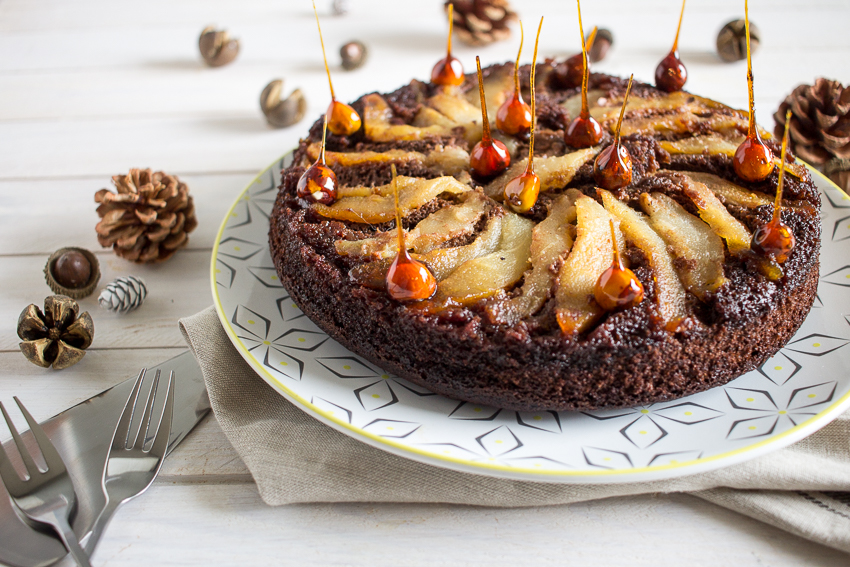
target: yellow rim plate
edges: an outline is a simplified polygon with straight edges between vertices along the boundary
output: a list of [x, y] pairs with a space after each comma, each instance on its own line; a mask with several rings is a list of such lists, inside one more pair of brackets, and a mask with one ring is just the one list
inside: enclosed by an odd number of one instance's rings
[[707, 471], [751, 459], [790, 444], [820, 429], [850, 405], [850, 281], [850, 198], [818, 172], [809, 168], [823, 196], [823, 237], [821, 257], [821, 280], [814, 308], [793, 340], [760, 368], [723, 386], [678, 400], [629, 409], [588, 412], [514, 412], [459, 402], [437, 395], [387, 373], [340, 346], [301, 313], [279, 282], [268, 249], [268, 221], [280, 181], [280, 171], [290, 163], [291, 152], [260, 173], [239, 195], [222, 222], [213, 250], [211, 265], [212, 294], [221, 323], [238, 351], [262, 378], [295, 405], [326, 424], [365, 443], [414, 460], [451, 469], [499, 477], [563, 483], [609, 483], [657, 480]]

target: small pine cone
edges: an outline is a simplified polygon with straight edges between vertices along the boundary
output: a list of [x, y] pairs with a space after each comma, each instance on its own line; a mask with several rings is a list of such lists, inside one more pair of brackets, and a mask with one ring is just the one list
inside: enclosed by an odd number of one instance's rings
[[142, 279], [134, 276], [127, 276], [118, 278], [109, 284], [101, 293], [98, 298], [99, 305], [109, 311], [121, 313], [126, 313], [139, 307], [145, 300], [147, 293], [146, 285]]
[[506, 39], [510, 37], [509, 23], [517, 19], [517, 15], [511, 8], [507, 0], [456, 0], [444, 3], [447, 11], [449, 3], [454, 5], [453, 14], [454, 30], [462, 41], [470, 45], [479, 46]]
[[789, 107], [793, 111], [790, 123], [789, 141], [791, 149], [802, 159], [816, 166], [821, 166], [833, 159], [850, 159], [850, 86], [844, 88], [840, 82], [817, 78], [814, 85], [799, 85], [783, 101], [774, 116], [776, 124], [775, 135], [781, 140], [784, 129], [786, 111]]
[[129, 174], [111, 177], [118, 193], [103, 188], [95, 194], [95, 202], [100, 203], [97, 212], [101, 219], [96, 228], [99, 243], [104, 247], [112, 247], [118, 256], [137, 263], [158, 262], [165, 261], [188, 242], [188, 233], [195, 229], [197, 225], [192, 198], [189, 194], [188, 186], [176, 177], [160, 172], [152, 173], [150, 169], [131, 169]]

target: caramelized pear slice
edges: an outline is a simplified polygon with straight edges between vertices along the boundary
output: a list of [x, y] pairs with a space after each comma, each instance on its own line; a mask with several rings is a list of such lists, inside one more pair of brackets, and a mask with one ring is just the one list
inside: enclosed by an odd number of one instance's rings
[[698, 208], [700, 216], [712, 229], [716, 234], [725, 240], [730, 253], [739, 254], [750, 249], [752, 236], [748, 229], [739, 221], [733, 217], [710, 189], [704, 184], [694, 180], [682, 174], [679, 178], [683, 181], [683, 191]]
[[[740, 144], [746, 137], [737, 131], [728, 131], [722, 136], [715, 134], [685, 138], [674, 141], [659, 141], [660, 146], [671, 154], [704, 155], [726, 155], [732, 158]], [[797, 163], [785, 163], [785, 171], [799, 179], [808, 180], [809, 175], [804, 165]], [[769, 134], [760, 129], [763, 138], [770, 138]], [[774, 162], [778, 167], [781, 163], [780, 158], [775, 157]]]
[[[575, 200], [576, 220], [576, 239], [558, 274], [558, 284], [555, 293], [557, 322], [564, 334], [577, 334], [587, 329], [603, 312], [593, 299], [595, 285], [600, 276], [612, 263], [614, 249], [611, 241], [610, 214], [590, 197], [582, 196]], [[623, 249], [625, 244], [619, 228], [615, 228], [620, 249]]]
[[[676, 113], [687, 112], [695, 114], [704, 114], [709, 110], [720, 110], [729, 108], [718, 102], [681, 91], [677, 91], [659, 96], [647, 98], [631, 96], [626, 108], [626, 120], [651, 114], [660, 115], [666, 113]], [[601, 123], [617, 120], [622, 106], [623, 96], [599, 99], [600, 104], [591, 110], [591, 115]]]
[[445, 303], [459, 305], [467, 305], [491, 296], [519, 281], [529, 265], [529, 253], [534, 225], [533, 221], [512, 213], [507, 213], [504, 218], [501, 235], [498, 247], [495, 251], [468, 261], [462, 264], [445, 279], [440, 281], [434, 303]]
[[435, 124], [422, 126], [417, 126], [405, 124], [392, 124], [393, 112], [384, 99], [379, 95], [374, 93], [364, 96], [363, 101], [364, 106], [363, 119], [363, 126], [366, 137], [372, 141], [381, 142], [387, 142], [409, 140], [420, 140], [432, 137], [451, 136], [451, 127], [447, 125], [439, 125]]
[[625, 136], [633, 134], [653, 135], [658, 134], [682, 134], [695, 133], [709, 129], [725, 133], [733, 133], [747, 127], [747, 119], [737, 115], [715, 114], [706, 117], [687, 111], [653, 116], [631, 118], [622, 122], [621, 135]]
[[[498, 247], [500, 242], [504, 217], [497, 216], [489, 219], [483, 231], [469, 245], [449, 248], [439, 248], [422, 255], [416, 254], [410, 255], [416, 260], [426, 264], [438, 282], [446, 278], [463, 263], [495, 251]], [[376, 289], [384, 290], [386, 285], [385, 278], [393, 258], [385, 258], [380, 260], [359, 265], [351, 269], [349, 273], [350, 278], [359, 284]]]
[[[325, 156], [327, 165], [331, 167], [337, 166], [346, 167], [372, 163], [419, 163], [442, 175], [458, 175], [469, 168], [469, 153], [463, 149], [455, 146], [445, 147], [439, 144], [435, 149], [427, 154], [400, 150], [391, 150], [384, 152], [365, 151], [361, 152], [334, 152], [326, 151]], [[315, 162], [321, 151], [321, 146], [318, 142], [308, 145], [307, 156], [311, 163]]]
[[726, 202], [734, 205], [749, 208], [756, 208], [762, 206], [773, 204], [773, 199], [764, 193], [749, 190], [727, 180], [713, 174], [701, 172], [682, 172], [682, 174], [694, 181], [702, 183], [708, 187], [714, 194], [721, 198]]
[[687, 290], [703, 300], [708, 292], [716, 290], [727, 281], [723, 271], [725, 252], [722, 240], [711, 229], [706, 223], [688, 212], [674, 200], [662, 193], [643, 194], [639, 197], [642, 207], [649, 215], [649, 222], [654, 231], [661, 236], [675, 259], [674, 265], [681, 281]]
[[652, 228], [644, 214], [633, 209], [618, 200], [608, 191], [597, 189], [605, 208], [610, 214], [620, 221], [620, 227], [626, 239], [642, 250], [647, 257], [654, 276], [657, 306], [662, 321], [669, 330], [674, 330], [680, 321], [687, 316], [686, 303], [686, 292], [673, 266], [673, 260], [664, 241]]
[[[561, 105], [563, 107], [567, 110], [569, 118], [572, 119], [580, 115], [582, 103], [582, 97], [580, 92], [566, 99]], [[587, 98], [589, 107], [593, 116], [594, 108], [598, 107], [600, 102], [605, 102], [601, 99], [606, 95], [606, 91], [594, 89], [587, 91]]]
[[[540, 179], [540, 191], [563, 188], [571, 181], [580, 167], [592, 159], [597, 152], [598, 148], [587, 148], [561, 156], [545, 157], [534, 157], [534, 171]], [[513, 164], [502, 174], [484, 188], [485, 193], [490, 197], [502, 201], [504, 194], [504, 188], [510, 181], [524, 173], [527, 167], [527, 158]]]
[[[449, 240], [472, 233], [478, 220], [487, 210], [491, 201], [478, 191], [466, 193], [460, 197], [463, 202], [436, 211], [421, 221], [411, 230], [406, 232], [405, 241], [408, 247], [421, 254], [431, 251]], [[366, 257], [375, 260], [394, 257], [398, 250], [397, 230], [393, 229], [378, 234], [370, 238], [354, 241], [339, 240], [334, 243], [338, 253], [343, 256]]]
[[533, 228], [530, 251], [532, 269], [526, 273], [520, 295], [488, 306], [488, 310], [494, 318], [500, 322], [511, 325], [539, 311], [551, 295], [556, 276], [554, 268], [556, 262], [568, 253], [573, 243], [570, 227], [577, 219], [575, 201], [582, 195], [579, 191], [572, 189], [565, 194], [558, 197], [550, 206], [547, 218]]
[[[513, 72], [513, 66], [507, 65], [488, 69], [483, 79], [483, 85], [488, 113], [488, 118], [491, 122], [495, 121], [497, 111], [514, 89]], [[465, 95], [466, 100], [478, 110], [478, 116], [481, 117], [480, 104], [480, 97], [477, 89], [470, 89]]]
[[[329, 206], [319, 203], [313, 205], [316, 211], [323, 217], [360, 223], [378, 224], [395, 218], [394, 197], [390, 194], [392, 190], [389, 185], [370, 189], [373, 194], [352, 196], [342, 190], [338, 194], [338, 200]], [[461, 194], [471, 190], [469, 186], [459, 182], [452, 177], [445, 176], [429, 180], [418, 178], [398, 176], [397, 180], [399, 195], [399, 206], [401, 217], [406, 216], [413, 210], [426, 204], [441, 194]]]

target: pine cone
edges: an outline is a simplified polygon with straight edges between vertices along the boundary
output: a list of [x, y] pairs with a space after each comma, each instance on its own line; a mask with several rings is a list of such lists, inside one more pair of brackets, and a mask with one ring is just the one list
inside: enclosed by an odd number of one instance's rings
[[99, 305], [109, 311], [124, 313], [131, 311], [139, 307], [145, 300], [147, 293], [146, 285], [142, 279], [134, 276], [127, 276], [118, 278], [108, 285], [101, 293], [98, 298]]
[[454, 4], [454, 29], [460, 39], [469, 45], [478, 46], [506, 39], [510, 36], [510, 30], [506, 25], [517, 18], [516, 13], [512, 11], [507, 0], [457, 0], [445, 3], [446, 11], [449, 4]]
[[102, 189], [95, 194], [95, 202], [100, 203], [97, 212], [102, 219], [96, 227], [99, 243], [104, 247], [112, 247], [118, 256], [137, 263], [160, 262], [169, 259], [178, 248], [185, 246], [188, 240], [188, 233], [195, 229], [197, 225], [192, 198], [189, 194], [188, 187], [176, 177], [160, 172], [152, 173], [150, 169], [131, 169], [128, 175], [113, 176], [112, 180], [117, 190], [117, 194], [108, 189]]
[[31, 363], [47, 368], [51, 366], [58, 371], [73, 365], [83, 358], [85, 351], [92, 343], [94, 332], [93, 321], [87, 311], [79, 315], [79, 304], [68, 296], [56, 295], [45, 298], [43, 313], [35, 304], [29, 305], [21, 314], [18, 321], [17, 334], [23, 341], [19, 345], [22, 352]]
[[774, 115], [776, 137], [781, 139], [784, 129], [786, 110], [790, 107], [792, 111], [789, 138], [790, 147], [800, 158], [816, 166], [821, 166], [831, 159], [850, 159], [850, 87], [844, 88], [840, 82], [817, 78], [814, 85], [799, 85], [788, 95]]

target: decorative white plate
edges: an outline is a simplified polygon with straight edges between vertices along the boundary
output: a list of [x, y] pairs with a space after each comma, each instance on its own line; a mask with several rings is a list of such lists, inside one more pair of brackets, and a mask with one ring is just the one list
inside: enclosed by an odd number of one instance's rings
[[279, 282], [268, 249], [268, 220], [280, 182], [280, 171], [290, 163], [290, 153], [264, 171], [241, 193], [222, 223], [212, 255], [211, 270], [213, 296], [222, 324], [239, 352], [266, 382], [307, 413], [347, 435], [398, 455], [442, 467], [500, 477], [564, 483], [606, 483], [654, 480], [706, 471], [744, 461], [791, 444], [821, 428], [850, 405], [850, 249], [850, 198], [815, 170], [811, 172], [823, 196], [823, 233], [820, 286], [813, 310], [790, 343], [760, 368], [722, 386], [683, 399], [628, 409], [586, 412], [516, 412], [455, 401], [435, 394], [385, 372], [334, 342], [299, 310]]

